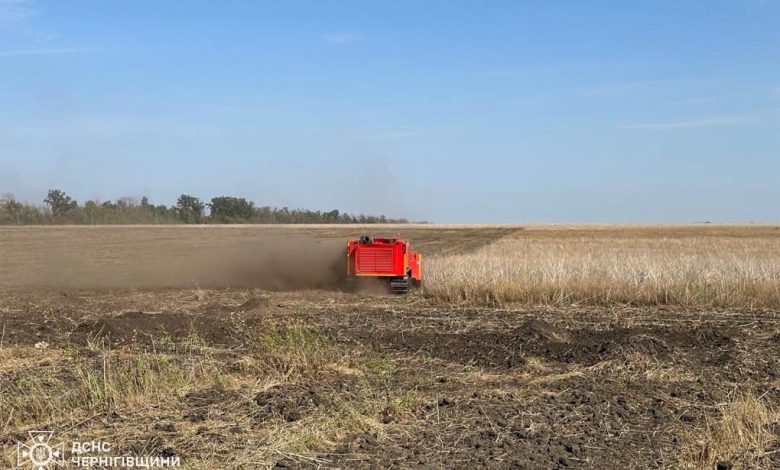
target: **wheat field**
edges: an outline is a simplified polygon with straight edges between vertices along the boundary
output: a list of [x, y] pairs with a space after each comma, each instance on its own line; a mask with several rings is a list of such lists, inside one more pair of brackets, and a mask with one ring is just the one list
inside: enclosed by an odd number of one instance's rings
[[731, 226], [615, 228], [593, 226], [575, 228], [533, 228], [521, 230], [468, 254], [433, 256], [426, 259], [426, 294], [434, 298], [450, 301], [495, 304], [516, 302], [532, 305], [562, 306], [567, 305], [672, 305], [694, 307], [726, 307], [775, 308], [780, 306], [780, 229], [768, 226], [743, 227]]

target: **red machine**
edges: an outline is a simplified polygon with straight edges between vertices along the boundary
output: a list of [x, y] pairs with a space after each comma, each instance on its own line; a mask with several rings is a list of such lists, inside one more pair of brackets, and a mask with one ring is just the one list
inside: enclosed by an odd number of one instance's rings
[[394, 238], [374, 238], [370, 236], [362, 236], [357, 240], [349, 240], [347, 244], [347, 276], [352, 277], [387, 278], [391, 291], [397, 293], [406, 293], [411, 286], [419, 286], [422, 280], [421, 263], [422, 255], [412, 251], [409, 242]]

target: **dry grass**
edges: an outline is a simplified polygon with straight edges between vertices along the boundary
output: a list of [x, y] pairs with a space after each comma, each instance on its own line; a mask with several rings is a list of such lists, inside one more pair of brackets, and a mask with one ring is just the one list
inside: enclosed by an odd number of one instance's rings
[[[334, 447], [350, 434], [373, 432], [378, 427], [383, 413], [404, 413], [405, 397], [388, 397], [385, 388], [394, 368], [392, 362], [364, 351], [339, 349], [318, 330], [294, 321], [284, 321], [258, 332], [242, 353], [228, 353], [206, 346], [195, 336], [182, 343], [173, 342], [170, 338], [160, 338], [153, 349], [129, 347], [113, 349], [98, 341], [90, 342], [85, 348], [64, 350], [51, 348], [15, 347], [0, 349], [3, 376], [0, 385], [0, 437], [12, 433], [20, 437], [28, 429], [55, 429], [60, 439], [74, 438], [87, 433], [95, 439], [106, 438], [120, 448], [127, 448], [147, 440], [153, 426], [164, 416], [178, 428], [176, 447], [193, 450], [200, 457], [187, 459], [187, 468], [254, 468], [273, 465], [279, 458], [316, 464], [315, 450]], [[252, 430], [254, 444], [238, 441], [222, 444], [233, 451], [228, 455], [208, 452], [209, 442], [198, 443], [197, 430], [199, 426], [181, 418], [193, 410], [193, 402], [189, 394], [225, 389], [228, 398], [219, 398], [209, 408], [209, 427]], [[323, 404], [305, 409], [301, 418], [293, 421], [275, 415], [259, 418], [246, 410], [258, 410], [253, 398], [259, 393], [278, 386], [313, 387]], [[109, 416], [121, 416], [124, 432], [108, 431], [90, 425]], [[13, 449], [9, 447], [0, 456], [0, 466], [13, 460]], [[354, 383], [352, 393], [343, 393], [338, 383]], [[144, 452], [154, 452], [162, 449], [148, 449]]]
[[208, 377], [214, 376], [218, 369], [216, 363], [201, 361], [197, 364], [184, 362], [180, 357], [161, 353], [130, 354], [126, 352], [105, 350], [97, 354], [84, 355], [74, 350], [64, 357], [52, 357], [40, 366], [21, 368], [11, 374], [0, 397], [0, 428], [13, 428], [37, 423], [39, 427], [45, 427], [62, 420], [76, 421], [92, 413], [99, 413], [132, 407], [147, 408], [160, 405], [174, 397], [181, 396]]
[[771, 427], [780, 425], [780, 410], [769, 407], [761, 398], [749, 394], [737, 398], [723, 407], [721, 420], [708, 420], [705, 429], [690, 436], [691, 444], [684, 451], [680, 464], [681, 468], [699, 469], [704, 468], [714, 468], [719, 463], [733, 466], [733, 468], [770, 468], [772, 464], [768, 459], [770, 446], [779, 439], [777, 434], [773, 433]]
[[494, 304], [509, 302], [548, 306], [581, 305], [672, 305], [704, 307], [780, 308], [780, 231], [770, 227], [656, 228], [638, 229], [609, 229], [531, 230], [519, 232], [469, 254], [434, 256], [426, 259], [426, 293], [436, 299]]

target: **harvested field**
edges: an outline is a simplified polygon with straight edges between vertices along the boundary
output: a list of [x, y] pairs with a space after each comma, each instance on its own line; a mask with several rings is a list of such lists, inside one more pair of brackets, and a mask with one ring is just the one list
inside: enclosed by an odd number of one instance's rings
[[[101, 440], [111, 442], [116, 455], [178, 456], [186, 468], [359, 468], [394, 467], [621, 468], [770, 468], [780, 466], [780, 311], [776, 302], [780, 233], [773, 227], [447, 227], [393, 227], [425, 254], [427, 289], [405, 296], [343, 292], [316, 276], [280, 285], [268, 284], [268, 241], [298, 240], [317, 251], [363, 231], [354, 227], [133, 227], [0, 229], [0, 460], [4, 469], [16, 463], [16, 442], [25, 441], [29, 430], [53, 430], [58, 441]], [[250, 260], [261, 265], [238, 286], [220, 285], [219, 276], [235, 276], [235, 261], [244, 270], [244, 258], [197, 266], [201, 254], [213, 249], [220, 253], [252, 247], [264, 255]], [[696, 285], [696, 301], [669, 295], [664, 302], [650, 295], [656, 288], [678, 293], [680, 279], [705, 280], [722, 289], [711, 292]], [[656, 284], [644, 288], [633, 277], [641, 265]], [[529, 272], [543, 270], [538, 285]], [[556, 288], [571, 294], [550, 297]], [[467, 262], [472, 276], [461, 275]]]
[[672, 305], [698, 307], [780, 308], [780, 226], [730, 227], [687, 227], [613, 228], [607, 227], [573, 228], [563, 230], [521, 230], [467, 255], [434, 256], [428, 263], [428, 294], [446, 301], [465, 301], [491, 304], [518, 302], [530, 305]]
[[343, 260], [343, 249], [348, 237], [357, 237], [365, 231], [394, 236], [400, 231], [426, 253], [466, 252], [488, 244], [518, 229], [506, 227], [484, 228], [437, 228], [433, 226], [340, 226], [326, 225], [304, 226], [226, 226], [108, 226], [0, 227], [0, 286], [11, 287], [132, 288], [197, 287], [255, 287], [281, 289], [336, 287], [344, 271], [338, 263]]

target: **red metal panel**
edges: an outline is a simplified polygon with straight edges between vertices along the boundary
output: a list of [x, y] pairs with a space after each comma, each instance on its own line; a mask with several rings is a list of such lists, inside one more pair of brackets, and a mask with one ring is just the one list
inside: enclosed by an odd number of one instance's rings
[[347, 275], [355, 276], [403, 277], [410, 273], [411, 278], [419, 281], [422, 277], [420, 262], [421, 255], [412, 251], [408, 242], [399, 239], [383, 238], [375, 238], [368, 242], [350, 239], [347, 244]]
[[356, 271], [359, 273], [394, 273], [394, 248], [381, 246], [362, 246], [357, 249], [356, 264]]

